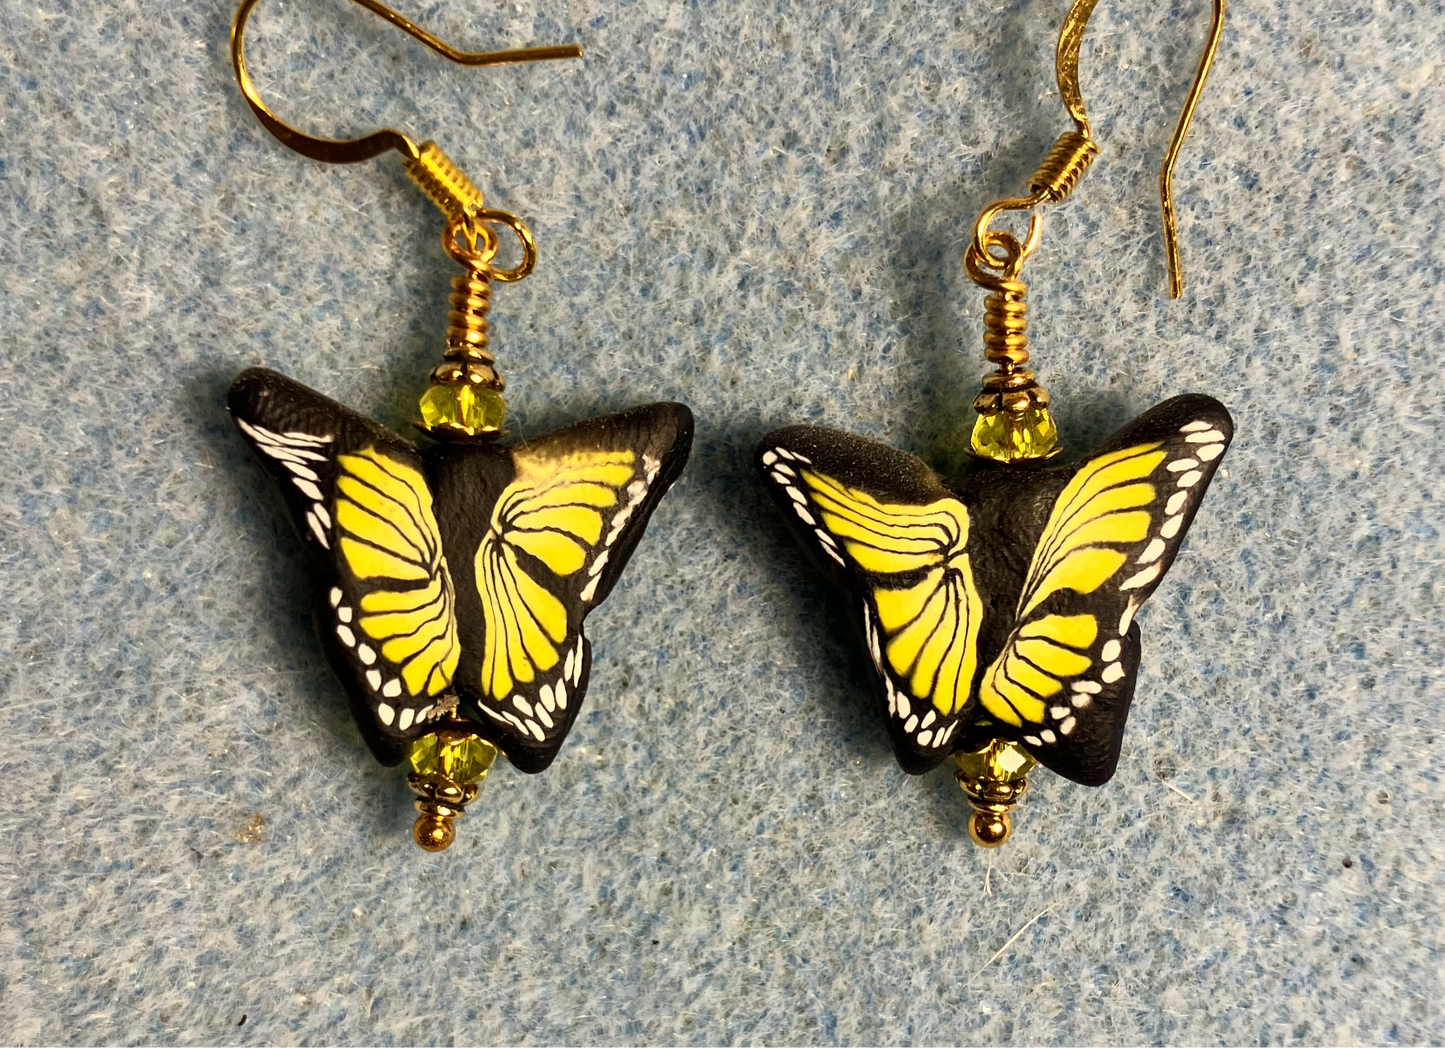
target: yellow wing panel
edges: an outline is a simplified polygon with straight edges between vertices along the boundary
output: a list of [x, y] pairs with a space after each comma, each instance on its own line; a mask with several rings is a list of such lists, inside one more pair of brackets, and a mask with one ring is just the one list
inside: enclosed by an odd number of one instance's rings
[[[334, 514], [341, 556], [352, 575], [375, 586], [360, 597], [354, 631], [342, 622], [362, 663], [372, 668], [364, 674], [381, 698], [398, 699], [403, 688], [410, 697], [436, 697], [450, 686], [460, 655], [454, 609], [454, 587], [443, 555], [430, 492], [420, 472], [372, 447], [353, 454], [339, 455]], [[393, 707], [384, 705], [383, 720]], [[356, 631], [366, 640], [356, 642]]]
[[[819, 526], [835, 539], [868, 580], [886, 667], [903, 684], [910, 698], [921, 700], [942, 716], [953, 716], [967, 703], [977, 665], [977, 638], [983, 614], [966, 549], [969, 530], [968, 510], [957, 499], [945, 498], [926, 505], [884, 502], [815, 469], [804, 468], [799, 475], [812, 504], [818, 510]], [[902, 716], [915, 732], [926, 718], [915, 717], [909, 701]]]
[[[566, 604], [549, 587], [605, 560], [608, 545], [620, 528], [618, 520], [639, 502], [646, 484], [639, 484], [639, 463], [633, 450], [582, 451], [560, 456], [523, 447], [514, 452], [515, 477], [496, 500], [488, 532], [476, 551], [474, 565], [485, 624], [480, 687], [489, 698], [499, 702], [508, 700], [517, 684], [531, 684], [558, 665], [570, 637]], [[590, 599], [590, 586], [582, 591], [583, 601]]]
[[[1095, 651], [1100, 636], [1119, 627], [1115, 621], [1102, 622], [1092, 613], [1037, 615], [1038, 610], [1050, 598], [1065, 592], [1087, 597], [1113, 582], [1116, 586], [1126, 571], [1130, 555], [1149, 535], [1155, 507], [1163, 491], [1152, 477], [1170, 455], [1161, 441], [1140, 443], [1092, 459], [1080, 468], [1056, 499], [1032, 557], [1018, 604], [1017, 624], [1004, 647], [982, 678], [979, 695], [982, 706], [999, 721], [1018, 727], [1045, 725], [1051, 709], [1059, 710], [1060, 732], [1067, 735], [1075, 723], [1073, 709], [1089, 703], [1089, 690], [1064, 698], [1065, 684], [1116, 658], [1120, 643], [1116, 640]], [[1053, 730], [1041, 733], [1054, 739]]]

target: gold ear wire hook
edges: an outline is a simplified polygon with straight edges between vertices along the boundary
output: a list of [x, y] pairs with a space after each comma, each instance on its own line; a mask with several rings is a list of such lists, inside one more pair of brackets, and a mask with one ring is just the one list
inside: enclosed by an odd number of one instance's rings
[[[1010, 259], [1015, 273], [1039, 240], [1042, 219], [1033, 214], [1023, 251], [1019, 253], [1015, 237], [989, 229], [995, 217], [1005, 210], [1031, 210], [1045, 203], [1058, 203], [1066, 199], [1100, 151], [1092, 136], [1079, 82], [1079, 59], [1085, 28], [1098, 0], [1075, 0], [1061, 25], [1056, 54], [1056, 76], [1059, 92], [1076, 128], [1061, 135], [1030, 181], [1030, 196], [997, 200], [982, 210], [976, 223], [970, 253], [986, 266], [1000, 261], [999, 249]], [[1225, 0], [1212, 0], [1211, 30], [1162, 164], [1159, 181], [1171, 299], [1180, 297], [1184, 288], [1172, 184], [1173, 171], [1221, 39], [1225, 13]]]
[[[231, 28], [230, 50], [235, 75], [247, 102], [264, 127], [286, 146], [311, 159], [329, 163], [356, 163], [394, 149], [413, 161], [420, 159], [421, 149], [406, 134], [390, 129], [383, 129], [354, 139], [344, 140], [325, 139], [306, 134], [280, 120], [263, 102], [247, 70], [244, 55], [244, 36], [247, 19], [260, 0], [241, 0]], [[581, 58], [583, 49], [575, 45], [488, 52], [465, 52], [456, 50], [376, 0], [352, 0], [400, 29], [438, 54], [456, 64], [474, 67]]]

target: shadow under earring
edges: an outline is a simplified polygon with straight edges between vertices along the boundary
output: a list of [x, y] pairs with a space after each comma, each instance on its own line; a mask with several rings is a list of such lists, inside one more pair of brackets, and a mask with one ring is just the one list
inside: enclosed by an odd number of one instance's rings
[[[488, 316], [493, 285], [525, 279], [536, 263], [536, 243], [519, 217], [485, 207], [482, 194], [438, 147], [387, 129], [348, 142], [312, 138], [281, 122], [261, 101], [243, 63], [244, 26], [257, 0], [243, 0], [232, 27], [231, 52], [237, 79], [256, 117], [284, 144], [309, 158], [345, 164], [398, 150], [408, 174], [446, 216], [441, 244], [464, 271], [452, 281], [444, 353], [419, 404], [422, 448], [278, 372], [255, 367], [238, 376], [227, 397], [235, 422], [280, 490], [320, 577], [315, 617], [320, 638], [372, 753], [389, 767], [407, 760], [418, 812], [412, 836], [427, 851], [444, 850], [455, 837], [454, 821], [475, 798], [499, 751], [524, 773], [549, 767], [578, 714], [589, 682], [592, 649], [582, 627], [587, 614], [608, 596], [660, 500], [685, 466], [692, 439], [693, 417], [685, 405], [662, 402], [576, 424], [523, 444], [503, 444], [504, 385], [491, 354]], [[356, 1], [459, 65], [486, 65], [582, 56], [576, 46], [489, 53], [459, 53], [373, 0]], [[513, 269], [495, 263], [502, 232], [516, 236], [523, 258]]]
[[[1060, 449], [1047, 393], [1028, 367], [1023, 266], [1041, 241], [1042, 219], [1033, 209], [1065, 200], [1097, 154], [1079, 88], [1078, 57], [1085, 26], [1097, 0], [1076, 0], [1061, 29], [1057, 53], [1057, 83], [1076, 128], [1061, 136], [1031, 182], [1029, 196], [996, 201], [981, 212], [965, 257], [967, 275], [985, 290], [984, 353], [996, 369], [982, 383], [966, 466], [946, 480], [915, 456], [838, 430], [799, 425], [770, 433], [758, 447], [757, 466], [799, 540], [840, 588], [873, 665], [875, 690], [898, 761], [907, 773], [922, 774], [953, 755], [957, 779], [973, 808], [969, 836], [986, 848], [1003, 843], [1035, 762], [1082, 785], [1100, 786], [1114, 775], [1140, 658], [1140, 629], [1134, 618], [1174, 559], [1233, 433], [1230, 415], [1218, 401], [1198, 393], [1172, 398], [1130, 422], [1079, 463], [1051, 466]], [[1222, 31], [1223, 0], [1215, 0], [1211, 34], [1160, 174], [1172, 296], [1182, 292], [1170, 176]], [[989, 227], [1000, 212], [1032, 211], [1025, 240]]]

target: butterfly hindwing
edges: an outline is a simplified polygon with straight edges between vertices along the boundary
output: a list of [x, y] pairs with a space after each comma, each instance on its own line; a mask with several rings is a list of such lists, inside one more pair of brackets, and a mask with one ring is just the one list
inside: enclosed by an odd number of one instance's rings
[[386, 765], [400, 762], [406, 743], [446, 710], [448, 690], [460, 656], [453, 586], [419, 452], [414, 446], [351, 410], [278, 373], [256, 367], [241, 374], [229, 389], [228, 405], [238, 427], [280, 489], [298, 529], [320, 571], [322, 586], [314, 611], [318, 630], [329, 659], [346, 688], [355, 717], [371, 749]]
[[462, 653], [454, 683], [468, 713], [522, 771], [541, 771], [551, 763], [580, 709], [588, 681], [591, 653], [582, 625], [587, 614], [608, 596], [658, 503], [683, 468], [691, 445], [692, 415], [682, 404], [654, 404], [572, 425], [532, 442], [509, 447], [444, 445], [426, 452], [428, 473], [438, 501], [437, 513], [457, 590]]
[[[1211, 397], [1191, 395], [1169, 400], [1129, 423], [1077, 466], [1033, 472], [1036, 507], [1048, 509], [1041, 525], [1028, 525], [1030, 499], [1016, 499], [1002, 523], [1028, 534], [1029, 555], [1003, 643], [986, 645], [987, 664], [978, 683], [979, 716], [1022, 742], [1042, 764], [1075, 781], [1096, 786], [1112, 777], [1118, 758], [1125, 720], [1134, 690], [1141, 641], [1134, 615], [1158, 585], [1173, 560], [1233, 433], [1228, 412]], [[970, 505], [980, 506], [998, 495], [988, 478], [1012, 467], [988, 465], [962, 478], [960, 491]]]
[[895, 753], [905, 770], [917, 774], [935, 766], [950, 754], [969, 700], [977, 668], [977, 640], [984, 614], [972, 571], [969, 511], [921, 460], [890, 447], [842, 432], [799, 425], [774, 432], [759, 445], [757, 463], [770, 488], [804, 546], [812, 551], [841, 587], [866, 644]]

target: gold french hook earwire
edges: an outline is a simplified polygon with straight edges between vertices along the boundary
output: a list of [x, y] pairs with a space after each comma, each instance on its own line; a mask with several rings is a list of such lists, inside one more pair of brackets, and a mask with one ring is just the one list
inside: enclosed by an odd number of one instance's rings
[[[1056, 51], [1056, 77], [1059, 91], [1076, 128], [1061, 135], [1031, 179], [1027, 197], [1001, 199], [986, 206], [977, 219], [969, 254], [975, 257], [969, 273], [979, 266], [1013, 278], [1040, 241], [1043, 216], [1033, 213], [1023, 245], [1010, 234], [989, 228], [996, 217], [1007, 210], [1031, 211], [1044, 203], [1059, 203], [1067, 198], [1100, 151], [1093, 138], [1079, 83], [1079, 58], [1086, 26], [1098, 0], [1074, 0], [1061, 28]], [[1211, 29], [1161, 167], [1159, 186], [1167, 255], [1171, 299], [1182, 296], [1183, 281], [1173, 189], [1173, 172], [1221, 39], [1225, 14], [1225, 0], [1212, 0]]]
[[[393, 150], [401, 154], [408, 175], [450, 220], [442, 242], [454, 259], [490, 263], [497, 250], [497, 237], [487, 226], [494, 223], [509, 227], [520, 241], [524, 258], [513, 270], [492, 270], [491, 278], [505, 283], [525, 278], [535, 265], [536, 247], [529, 230], [515, 215], [485, 209], [483, 194], [432, 140], [417, 144], [404, 133], [386, 128], [352, 139], [325, 139], [305, 133], [279, 119], [261, 98], [247, 68], [244, 53], [244, 35], [249, 16], [261, 0], [241, 0], [231, 28], [230, 51], [235, 75], [246, 101], [262, 125], [283, 144], [305, 157], [328, 163], [346, 164], [364, 161]], [[486, 52], [463, 52], [452, 47], [376, 0], [351, 0], [395, 26], [442, 57], [461, 66], [475, 67], [582, 58], [583, 50], [575, 45]], [[459, 235], [466, 243], [465, 249], [456, 242]]]

